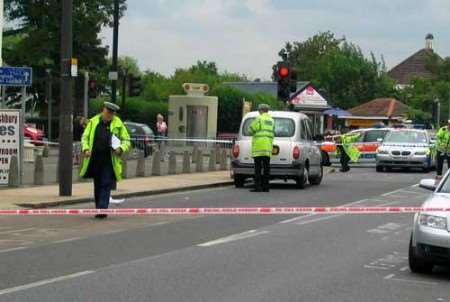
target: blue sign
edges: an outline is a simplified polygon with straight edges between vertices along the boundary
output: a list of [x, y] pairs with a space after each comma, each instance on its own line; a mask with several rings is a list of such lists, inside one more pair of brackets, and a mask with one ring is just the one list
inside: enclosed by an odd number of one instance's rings
[[32, 67], [0, 67], [0, 85], [5, 86], [32, 86]]

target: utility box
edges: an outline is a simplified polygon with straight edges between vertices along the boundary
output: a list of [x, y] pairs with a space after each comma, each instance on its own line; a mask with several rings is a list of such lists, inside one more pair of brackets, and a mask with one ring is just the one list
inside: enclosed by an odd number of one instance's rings
[[182, 139], [189, 138], [198, 138], [202, 139], [209, 138], [216, 138], [217, 132], [218, 108], [218, 97], [214, 96], [204, 96], [209, 90], [208, 84], [200, 84], [186, 83], [182, 85], [187, 95], [171, 95], [169, 98], [168, 121], [168, 134], [170, 138]]

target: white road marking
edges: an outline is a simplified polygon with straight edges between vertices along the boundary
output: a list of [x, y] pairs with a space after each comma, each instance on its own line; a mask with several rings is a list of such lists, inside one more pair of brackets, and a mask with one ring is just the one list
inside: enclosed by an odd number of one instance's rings
[[402, 272], [408, 271], [409, 270], [409, 266], [404, 266], [406, 267], [403, 267], [399, 270]]
[[365, 268], [372, 269], [388, 270], [388, 269], [387, 267], [383, 267], [372, 265], [364, 265]]
[[420, 284], [434, 286], [439, 284], [440, 283], [434, 282], [423, 281], [407, 279], [397, 278], [389, 278], [389, 280], [401, 282], [410, 283]]
[[82, 237], [71, 237], [73, 238], [69, 238], [55, 241], [52, 243], [62, 243], [74, 241], [82, 239]]
[[215, 240], [196, 245], [202, 247], [210, 247], [212, 246], [221, 244], [235, 241], [239, 240], [246, 239], [265, 234], [269, 233], [269, 231], [263, 231], [251, 230], [249, 231], [232, 235]]
[[386, 276], [383, 278], [386, 280], [392, 279], [395, 275], [396, 274], [391, 274]]
[[36, 229], [34, 228], [26, 228], [24, 229], [15, 229], [7, 231], [4, 231], [0, 232], [0, 235], [7, 234], [16, 233], [30, 231]]
[[314, 219], [305, 221], [301, 221], [294, 224], [301, 225], [305, 225], [311, 223], [327, 220], [343, 216], [344, 215], [333, 215], [331, 216], [327, 216]]
[[49, 284], [62, 281], [76, 278], [90, 274], [94, 273], [96, 271], [83, 271], [76, 273], [72, 274], [58, 277], [39, 281], [27, 284], [14, 287], [1, 290], [0, 291], [0, 296], [3, 295], [26, 290], [33, 288], [38, 287]]
[[28, 247], [17, 247], [8, 249], [0, 250], [0, 253], [6, 253], [15, 251], [22, 250], [26, 249]]

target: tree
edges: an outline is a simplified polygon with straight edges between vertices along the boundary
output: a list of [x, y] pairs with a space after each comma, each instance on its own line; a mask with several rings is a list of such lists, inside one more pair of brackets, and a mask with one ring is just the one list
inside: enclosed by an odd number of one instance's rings
[[291, 65], [297, 69], [299, 80], [305, 80], [310, 81], [317, 87], [324, 90], [329, 102], [333, 105], [345, 108], [349, 108], [377, 97], [384, 96], [389, 96], [393, 94], [394, 83], [386, 74], [384, 63], [377, 61], [372, 53], [370, 59], [366, 58], [359, 47], [352, 43], [346, 42], [345, 39], [336, 39], [333, 33], [329, 32], [325, 32], [316, 35], [302, 42], [287, 43], [285, 47], [279, 52], [280, 58], [285, 58]]

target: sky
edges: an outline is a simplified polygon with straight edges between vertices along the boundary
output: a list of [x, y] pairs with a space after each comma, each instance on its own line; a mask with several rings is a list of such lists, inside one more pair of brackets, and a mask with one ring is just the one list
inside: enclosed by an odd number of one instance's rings
[[[176, 68], [192, 66], [199, 60], [215, 61], [221, 71], [234, 72], [247, 75], [251, 79], [270, 79], [273, 64], [278, 60], [277, 54], [287, 41], [303, 41], [319, 32], [332, 31], [338, 37], [346, 37], [347, 41], [356, 43], [368, 55], [372, 50], [378, 58], [383, 56], [389, 69], [425, 45], [425, 35], [431, 32], [435, 37], [434, 50], [443, 57], [450, 56], [450, 0], [256, 0], [127, 0], [128, 8], [125, 15], [121, 20], [119, 40], [119, 55], [126, 55], [136, 57], [142, 69], [156, 71], [166, 75], [172, 74]], [[105, 44], [111, 45], [112, 33], [111, 29], [104, 29], [101, 35]]]

